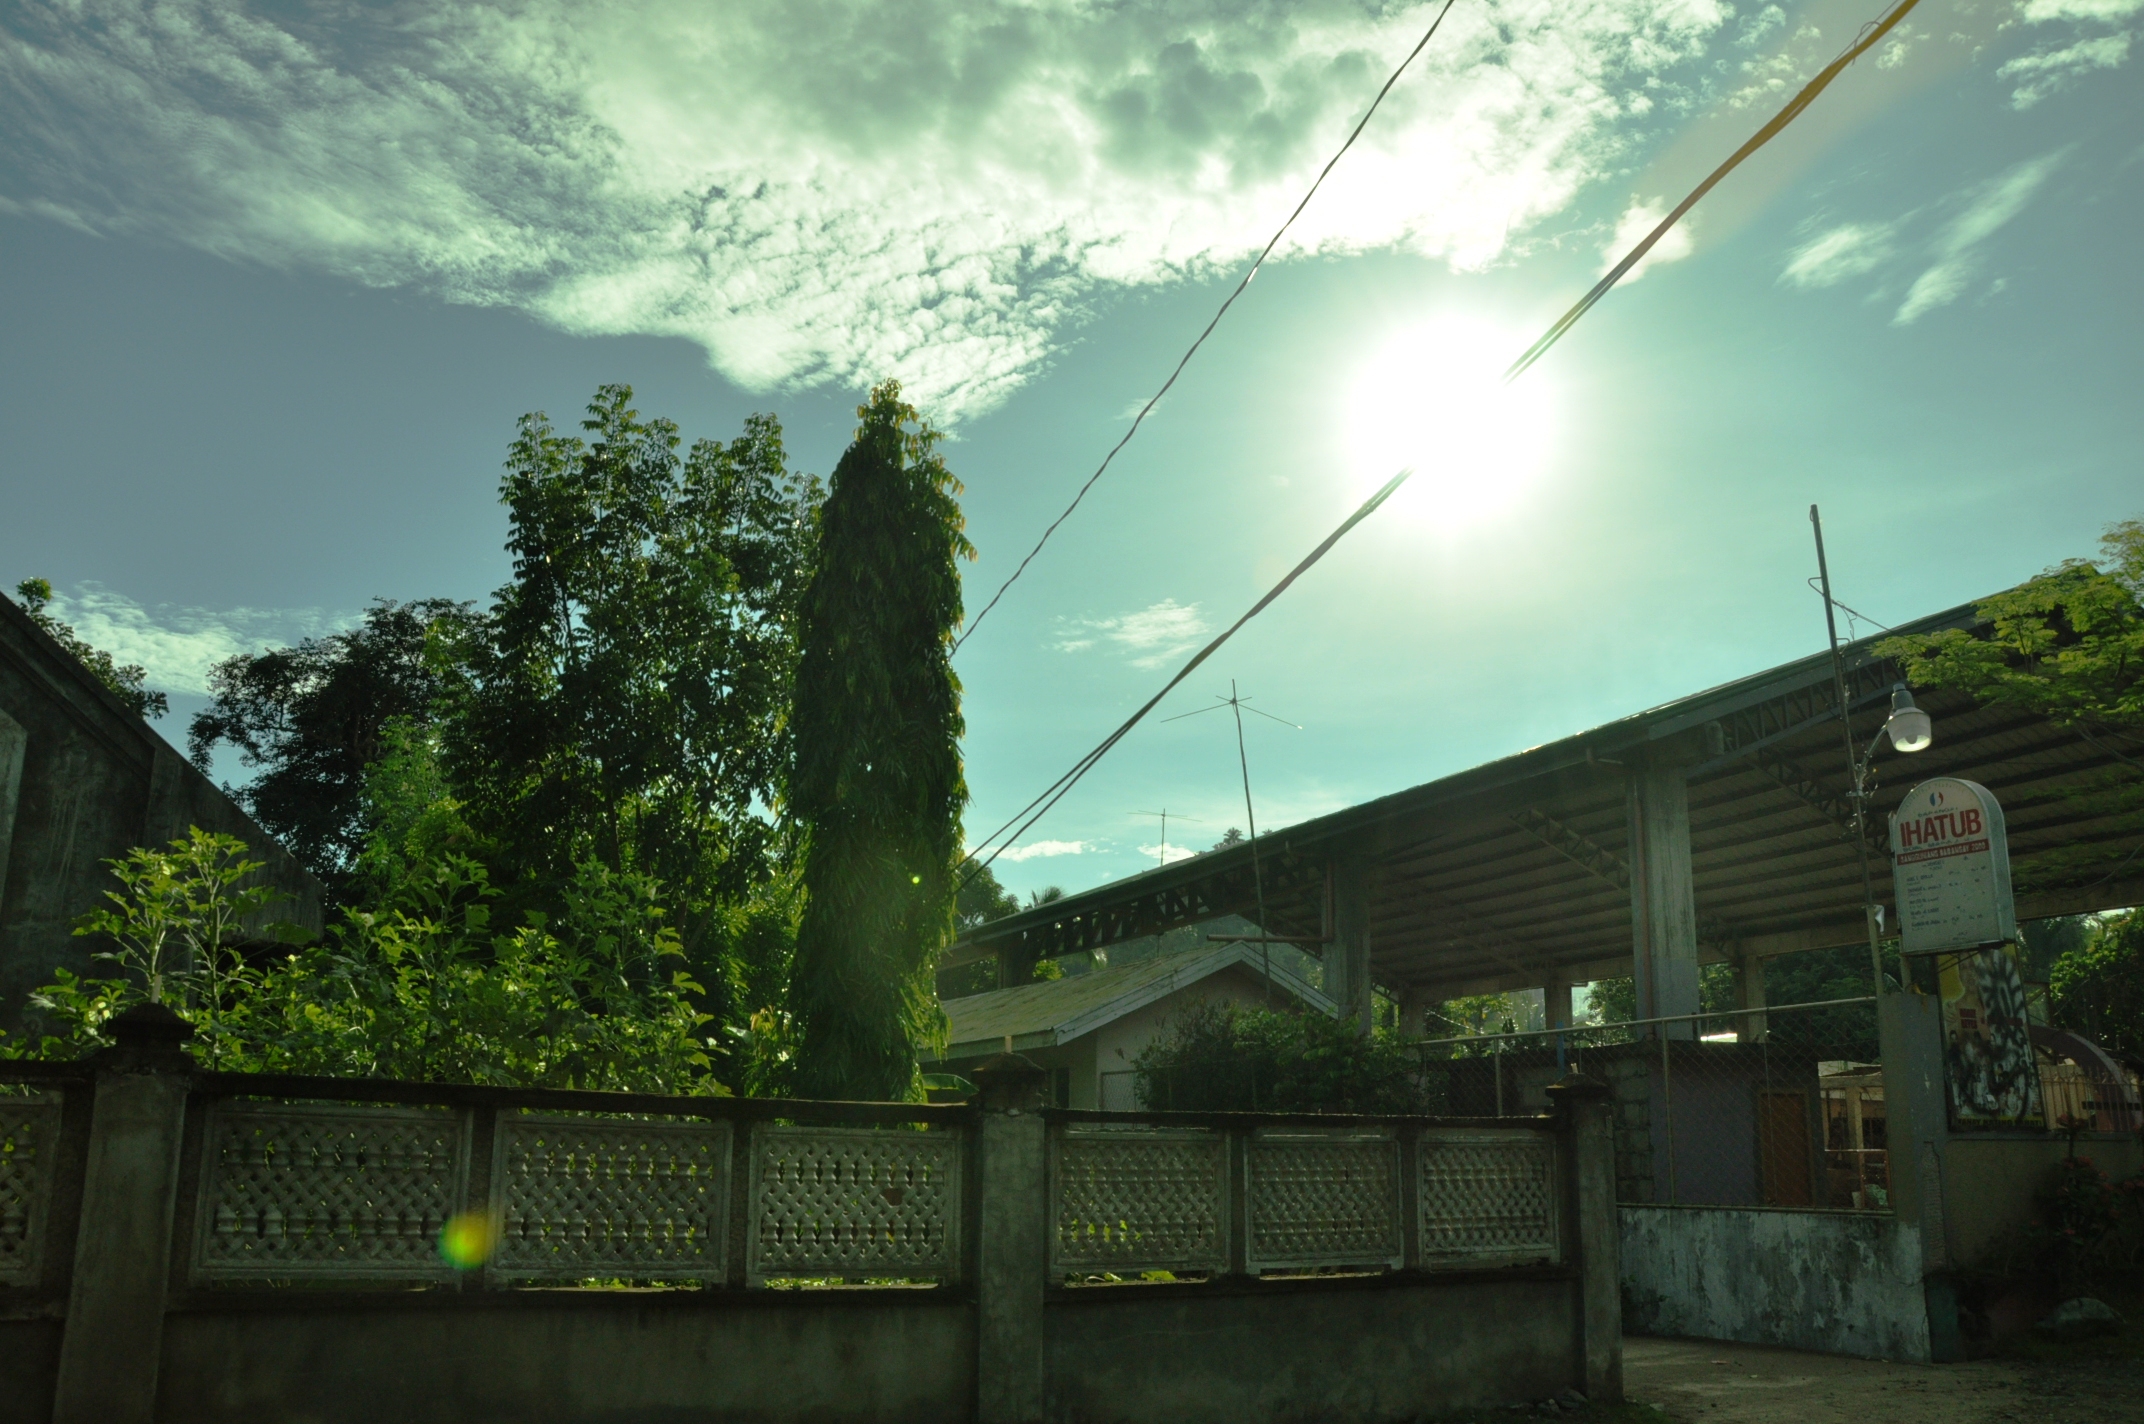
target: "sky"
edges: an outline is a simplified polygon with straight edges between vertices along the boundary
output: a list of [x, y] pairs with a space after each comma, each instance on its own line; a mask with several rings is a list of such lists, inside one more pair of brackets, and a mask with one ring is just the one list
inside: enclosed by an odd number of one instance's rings
[[[622, 381], [690, 438], [735, 436], [749, 412], [775, 411], [799, 469], [830, 471], [869, 384], [892, 375], [944, 430], [978, 559], [963, 574], [978, 611], [1153, 393], [1434, 15], [1416, 4], [938, 3], [298, 4], [22, 0], [0, 12], [0, 583], [50, 578], [60, 613], [172, 695], [162, 731], [180, 745], [217, 659], [347, 626], [373, 597], [485, 599], [507, 576], [498, 475], [518, 415], [574, 419], [600, 383]], [[1927, 0], [1508, 391], [1495, 376], [1655, 220], [1877, 14], [1847, 0], [1461, 0], [1169, 396], [956, 659], [965, 690], [971, 837], [997, 826], [1117, 724], [1402, 463], [1414, 481], [1174, 694], [1157, 719], [1248, 695], [1247, 756], [1261, 832], [1463, 769], [1820, 649], [1808, 505], [1821, 504], [1837, 597], [1883, 625], [1964, 603], [2092, 548], [2107, 522], [2142, 516], [2144, 93], [2132, 61], [2144, 0]], [[1014, 890], [1095, 885], [1208, 845], [1246, 818], [1233, 725], [1225, 713], [1143, 725], [996, 867]]]

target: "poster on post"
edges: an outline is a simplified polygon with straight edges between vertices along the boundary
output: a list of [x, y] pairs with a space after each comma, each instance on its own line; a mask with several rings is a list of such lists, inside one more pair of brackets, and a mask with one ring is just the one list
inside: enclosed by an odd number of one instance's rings
[[2016, 925], [2007, 841], [2002, 810], [1994, 795], [1978, 783], [1944, 776], [1915, 785], [1888, 820], [1903, 955], [1953, 952], [2016, 941]]
[[2001, 944], [1936, 957], [1952, 1130], [2000, 1128], [2040, 1129], [2045, 1126], [2038, 1061], [2030, 1040], [2025, 993], [2015, 945]]

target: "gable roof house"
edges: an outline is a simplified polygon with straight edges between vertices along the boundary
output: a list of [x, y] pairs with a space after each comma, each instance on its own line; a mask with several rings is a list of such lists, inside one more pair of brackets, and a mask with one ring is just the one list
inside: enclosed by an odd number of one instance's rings
[[108, 904], [104, 892], [117, 886], [104, 862], [138, 846], [163, 846], [195, 826], [236, 836], [264, 866], [258, 876], [288, 897], [271, 916], [319, 934], [322, 916], [322, 885], [225, 794], [9, 599], [0, 596], [0, 1029], [17, 1029], [29, 991], [53, 980], [55, 967], [88, 973], [96, 943], [72, 934], [75, 918]]
[[931, 1065], [958, 1074], [1010, 1048], [1050, 1071], [1057, 1105], [1082, 1109], [1129, 1110], [1137, 1108], [1132, 1065], [1141, 1050], [1161, 1036], [1172, 1016], [1195, 1003], [1230, 1003], [1335, 1012], [1334, 1002], [1276, 957], [1270, 965], [1270, 994], [1257, 947], [1228, 943], [1060, 979], [1029, 983], [949, 1000], [942, 1004], [950, 1026], [945, 1049]]

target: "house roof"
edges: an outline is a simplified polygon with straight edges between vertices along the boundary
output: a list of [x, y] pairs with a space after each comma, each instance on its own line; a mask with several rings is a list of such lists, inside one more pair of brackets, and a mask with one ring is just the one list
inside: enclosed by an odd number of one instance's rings
[[[1025, 984], [946, 1001], [943, 1006], [950, 1026], [944, 1060], [1002, 1050], [1009, 1036], [1014, 1051], [1051, 1047], [1070, 1041], [1238, 964], [1258, 975], [1262, 957], [1254, 946], [1233, 944], [1161, 957], [1136, 964], [1066, 978]], [[1303, 1004], [1331, 1014], [1336, 1006], [1328, 997], [1282, 965], [1273, 964], [1270, 972], [1271, 982]]]
[[[1852, 786], [1841, 744], [1838, 680], [1855, 746], [1866, 746], [1887, 714], [1890, 688], [1904, 673], [1868, 639], [1841, 646], [1843, 677], [1836, 680], [1829, 652], [1817, 653], [1539, 747], [1261, 836], [1257, 875], [1249, 845], [1230, 846], [1072, 895], [972, 929], [939, 961], [946, 968], [996, 953], [1018, 961], [1073, 953], [1264, 905], [1269, 932], [1297, 937], [1315, 953], [1328, 933], [1327, 868], [1343, 859], [1371, 865], [1370, 952], [1374, 982], [1439, 998], [1542, 985], [1550, 975], [1580, 981], [1630, 974], [1632, 933], [1628, 785], [1631, 769], [1659, 758], [1686, 768], [1701, 958], [1772, 954], [1861, 942], [1866, 930], [1852, 826]], [[2118, 765], [2115, 755], [2076, 732], [2016, 706], [1982, 705], [1955, 691], [1916, 694], [1937, 722], [1935, 747], [1912, 757], [1879, 757], [1867, 817], [1879, 902], [1892, 911], [1885, 819], [1913, 783], [1936, 775], [1980, 781], [2003, 799], [2014, 863], [2049, 851], [2090, 852], [2073, 875], [2056, 865], [2017, 895], [2019, 919], [2115, 908], [2144, 901], [2144, 875], [2121, 855], [2140, 842], [2134, 827], [2075, 798]], [[1975, 605], [1961, 605], [1906, 624], [1897, 633], [1982, 629]]]

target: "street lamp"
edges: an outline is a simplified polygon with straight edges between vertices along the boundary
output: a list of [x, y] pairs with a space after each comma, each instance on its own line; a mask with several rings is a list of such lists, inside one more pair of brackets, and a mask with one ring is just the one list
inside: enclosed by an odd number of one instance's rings
[[[1892, 711], [1879, 733], [1879, 738], [1888, 737], [1897, 752], [1912, 754], [1926, 750], [1933, 742], [1932, 720], [1926, 711], [1917, 707], [1910, 692], [1904, 683], [1896, 683], [1892, 691]], [[1870, 755], [1874, 752], [1876, 744], [1872, 741]]]

